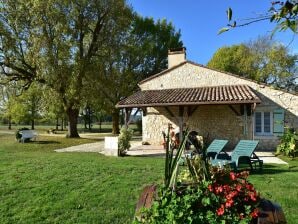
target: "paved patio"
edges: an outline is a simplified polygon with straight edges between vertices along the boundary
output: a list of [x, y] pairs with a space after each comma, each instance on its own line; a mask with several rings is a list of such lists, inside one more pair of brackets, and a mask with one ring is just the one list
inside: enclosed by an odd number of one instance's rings
[[[141, 144], [141, 141], [131, 141], [131, 148], [128, 152], [127, 155], [132, 156], [151, 156], [160, 157], [165, 156], [165, 152], [162, 146], [144, 145]], [[57, 152], [93, 152], [100, 153], [104, 154], [104, 141], [99, 141], [99, 142], [84, 144], [70, 147], [61, 149], [54, 150]], [[286, 162], [275, 156], [273, 152], [256, 152], [257, 155], [266, 163], [283, 164], [287, 164]]]

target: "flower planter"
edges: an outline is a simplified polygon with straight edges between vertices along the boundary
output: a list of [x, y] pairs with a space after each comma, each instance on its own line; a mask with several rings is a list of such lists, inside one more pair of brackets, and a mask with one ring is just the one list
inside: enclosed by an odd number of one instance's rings
[[[276, 203], [271, 202], [270, 200], [262, 199], [260, 203], [260, 210], [259, 217], [251, 222], [254, 224], [287, 224], [286, 219], [282, 209], [281, 206]], [[157, 190], [158, 190], [156, 185], [149, 185], [145, 187], [144, 188], [140, 195], [139, 199], [137, 203], [135, 216], [137, 220], [141, 219], [140, 209], [144, 207], [149, 209], [152, 205], [154, 200], [157, 196]]]

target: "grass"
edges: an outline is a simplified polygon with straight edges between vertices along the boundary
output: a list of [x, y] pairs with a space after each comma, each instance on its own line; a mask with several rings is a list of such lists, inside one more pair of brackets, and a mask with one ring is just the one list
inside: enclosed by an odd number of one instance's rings
[[256, 173], [250, 175], [250, 181], [254, 184], [256, 188], [261, 194], [261, 196], [274, 202], [280, 204], [286, 216], [286, 218], [289, 224], [293, 224], [297, 223], [298, 217], [296, 210], [298, 206], [298, 159], [291, 159], [284, 157], [281, 158], [289, 163], [289, 165], [265, 164], [264, 169], [262, 173]]
[[137, 199], [144, 185], [160, 180], [162, 175], [163, 160], [154, 158], [111, 158], [95, 153], [54, 153], [53, 149], [89, 142], [92, 140], [80, 139], [69, 139], [58, 137], [40, 137], [40, 142], [34, 142], [23, 144], [15, 142], [12, 135], [0, 134], [0, 223], [131, 223]]
[[[145, 185], [155, 182], [160, 182], [163, 175], [163, 159], [155, 158], [126, 157], [120, 158], [106, 157], [96, 153], [55, 153], [54, 149], [95, 141], [90, 139], [69, 139], [58, 137], [43, 136], [39, 137], [39, 141], [23, 144], [15, 142], [13, 135], [0, 133], [0, 223], [131, 223], [137, 200], [142, 189]], [[255, 173], [250, 176], [250, 180], [265, 198], [278, 202], [282, 206], [289, 224], [294, 224], [298, 219], [298, 215], [295, 211], [298, 206], [298, 161], [284, 158], [289, 162], [289, 166], [265, 164], [263, 173]]]

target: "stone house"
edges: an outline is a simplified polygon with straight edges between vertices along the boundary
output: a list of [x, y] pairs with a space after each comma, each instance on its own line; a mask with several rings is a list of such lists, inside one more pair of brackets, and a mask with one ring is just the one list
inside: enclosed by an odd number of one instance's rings
[[138, 83], [141, 90], [117, 103], [117, 108], [123, 108], [127, 111], [131, 111], [131, 108], [140, 108], [143, 112], [143, 141], [148, 142], [154, 145], [160, 145], [162, 142], [162, 131], [166, 130], [169, 123], [182, 129], [185, 124], [191, 130], [195, 130], [209, 142], [215, 139], [225, 139], [229, 140], [229, 147], [234, 147], [237, 142], [242, 139], [252, 139], [259, 140], [259, 149], [264, 150], [274, 150], [279, 142], [279, 138], [285, 131], [285, 127], [298, 128], [298, 95], [281, 90], [278, 90], [264, 84], [260, 84], [254, 81], [232, 74], [211, 69], [199, 64], [186, 60], [186, 55], [185, 48], [173, 51], [169, 51], [168, 59], [169, 68]]

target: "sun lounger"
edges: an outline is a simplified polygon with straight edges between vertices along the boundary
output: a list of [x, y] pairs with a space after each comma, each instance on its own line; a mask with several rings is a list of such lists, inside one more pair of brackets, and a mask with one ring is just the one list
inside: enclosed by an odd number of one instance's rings
[[222, 151], [224, 147], [228, 142], [228, 140], [220, 140], [216, 139], [214, 140], [213, 140], [211, 144], [208, 147], [206, 151], [207, 158], [208, 157], [214, 159], [218, 153], [222, 152]]
[[229, 157], [227, 154], [222, 154], [220, 153], [216, 155], [215, 159], [211, 161], [212, 165], [218, 165], [220, 166], [229, 165], [235, 170], [237, 170], [241, 164], [246, 164], [250, 166], [251, 170], [256, 169], [257, 164], [258, 164], [260, 169], [262, 169], [263, 161], [259, 159], [257, 155], [254, 152], [258, 144], [258, 141], [250, 140], [240, 140], [233, 151]]

